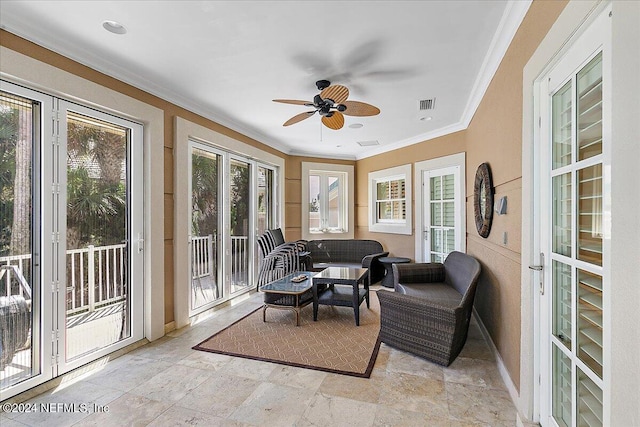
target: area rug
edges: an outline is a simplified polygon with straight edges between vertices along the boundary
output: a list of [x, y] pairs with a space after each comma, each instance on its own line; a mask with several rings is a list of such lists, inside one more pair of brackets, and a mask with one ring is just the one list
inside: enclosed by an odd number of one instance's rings
[[355, 325], [353, 308], [342, 307], [320, 306], [317, 321], [313, 321], [312, 303], [303, 308], [300, 315], [300, 326], [295, 326], [295, 313], [290, 310], [267, 308], [265, 323], [262, 317], [261, 307], [197, 345], [193, 349], [311, 369], [359, 377], [369, 378], [379, 350], [380, 310], [376, 292], [372, 291], [370, 295], [370, 309], [364, 301], [360, 307], [360, 326]]

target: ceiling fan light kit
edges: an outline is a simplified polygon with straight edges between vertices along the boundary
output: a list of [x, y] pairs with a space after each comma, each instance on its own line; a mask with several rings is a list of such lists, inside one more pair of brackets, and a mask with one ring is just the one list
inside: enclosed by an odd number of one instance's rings
[[379, 114], [380, 110], [374, 106], [363, 102], [355, 101], [346, 101], [349, 95], [349, 91], [347, 87], [340, 85], [333, 85], [327, 80], [320, 80], [316, 82], [316, 86], [321, 92], [313, 97], [313, 102], [299, 100], [279, 99], [272, 100], [275, 102], [306, 106], [315, 108], [315, 110], [301, 113], [291, 118], [284, 123], [283, 126], [289, 126], [312, 116], [317, 112], [322, 118], [322, 123], [327, 127], [334, 130], [341, 129], [344, 125], [344, 115], [355, 116], [371, 116]]

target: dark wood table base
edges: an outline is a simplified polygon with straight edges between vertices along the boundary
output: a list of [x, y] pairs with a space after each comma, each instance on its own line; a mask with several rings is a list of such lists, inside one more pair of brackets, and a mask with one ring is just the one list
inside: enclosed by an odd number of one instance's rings
[[[317, 321], [318, 305], [325, 305], [353, 307], [356, 326], [359, 326], [359, 305], [366, 299], [367, 308], [370, 308], [368, 274], [368, 270], [360, 268], [330, 267], [317, 274], [313, 278], [313, 313], [314, 321]], [[327, 289], [318, 291], [321, 285], [327, 285]], [[360, 289], [359, 284], [363, 284], [364, 288]]]

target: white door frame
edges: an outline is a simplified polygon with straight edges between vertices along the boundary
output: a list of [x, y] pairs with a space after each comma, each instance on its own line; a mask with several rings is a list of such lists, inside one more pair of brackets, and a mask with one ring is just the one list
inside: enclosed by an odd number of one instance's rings
[[429, 260], [424, 260], [424, 243], [423, 232], [425, 225], [423, 188], [425, 183], [423, 182], [424, 172], [451, 167], [459, 167], [457, 179], [460, 186], [460, 190], [456, 196], [460, 200], [456, 200], [456, 206], [459, 206], [456, 218], [460, 225], [460, 232], [458, 235], [456, 245], [461, 252], [466, 252], [466, 207], [465, 198], [466, 174], [465, 170], [466, 160], [466, 154], [464, 152], [446, 156], [415, 163], [414, 168], [415, 225], [415, 262], [429, 262]]
[[[67, 170], [66, 166], [67, 150], [67, 129], [66, 122], [68, 110], [118, 125], [130, 130], [126, 157], [127, 167], [127, 214], [128, 268], [127, 268], [129, 292], [127, 300], [128, 308], [125, 313], [129, 316], [130, 336], [117, 342], [75, 358], [70, 361], [65, 361], [66, 324], [66, 280], [60, 280], [58, 287], [57, 315], [58, 321], [58, 346], [57, 375], [62, 374], [138, 341], [144, 337], [143, 309], [144, 261], [143, 176], [143, 125], [68, 101], [60, 100], [58, 109], [59, 123], [59, 158], [58, 162], [59, 196], [59, 212], [55, 215], [58, 220], [59, 231], [66, 230], [67, 218], [67, 193], [62, 190], [67, 188]], [[58, 271], [61, 272], [59, 278], [66, 277], [66, 232], [59, 232], [59, 244]]]
[[81, 77], [3, 46], [0, 46], [0, 77], [59, 98], [78, 101], [84, 105], [96, 106], [100, 110], [144, 124], [144, 183], [155, 183], [144, 187], [145, 248], [144, 267], [144, 325], [145, 337], [152, 341], [164, 336], [165, 288], [165, 251], [167, 247], [165, 239], [164, 208], [166, 200], [163, 183], [165, 163], [164, 130], [165, 118], [163, 110], [140, 100]]
[[[534, 235], [534, 243], [545, 256], [543, 270], [535, 274], [544, 286], [544, 295], [536, 291], [538, 323], [537, 348], [539, 352], [538, 372], [540, 376], [539, 387], [539, 405], [540, 421], [542, 425], [552, 424], [552, 386], [550, 377], [553, 366], [551, 355], [551, 343], [547, 338], [551, 327], [551, 312], [553, 295], [551, 269], [552, 258], [550, 237], [551, 227], [550, 212], [552, 208], [549, 202], [552, 192], [550, 174], [551, 147], [550, 140], [551, 130], [550, 123], [550, 93], [558, 90], [595, 56], [599, 52], [603, 52], [602, 62], [605, 114], [603, 121], [603, 152], [601, 157], [603, 162], [603, 195], [610, 195], [610, 182], [607, 178], [606, 168], [611, 163], [606, 159], [611, 139], [607, 131], [607, 124], [610, 118], [607, 114], [609, 103], [606, 97], [606, 88], [610, 88], [611, 82], [609, 74], [610, 64], [610, 49], [606, 42], [606, 35], [610, 28], [610, 20], [606, 15], [610, 11], [606, 8], [594, 14], [593, 19], [582, 27], [580, 33], [573, 38], [563, 53], [556, 56], [545, 73], [537, 81], [535, 99], [540, 118], [538, 127], [533, 131], [537, 142], [534, 169], [538, 177], [534, 183], [534, 189], [538, 199], [534, 205], [534, 221], [539, 227], [540, 232]], [[606, 264], [607, 252], [606, 237], [603, 241], [604, 256], [601, 274], [603, 278], [603, 304], [605, 311], [603, 337], [605, 344], [605, 377], [609, 358], [606, 355], [609, 327], [607, 317], [610, 313], [607, 301], [609, 290], [609, 270]], [[604, 417], [608, 420], [607, 413], [606, 383], [603, 382], [604, 404]], [[576, 416], [576, 402], [572, 400], [574, 423]], [[572, 327], [576, 328], [575, 313], [572, 317]], [[609, 212], [605, 203], [603, 213], [607, 216]], [[588, 160], [583, 161], [583, 165], [590, 164]], [[574, 389], [572, 398], [576, 396]]]
[[[37, 288], [33, 287], [33, 295], [37, 297], [33, 304], [32, 333], [36, 339], [33, 345], [39, 373], [28, 379], [2, 391], [2, 399], [17, 394], [140, 340], [144, 337], [144, 254], [142, 250], [144, 241], [144, 199], [143, 126], [137, 123], [2, 80], [0, 89], [39, 102], [41, 106], [38, 117], [38, 139], [34, 146], [34, 152], [39, 152], [38, 163], [34, 163], [33, 180], [37, 180], [33, 216], [33, 226], [34, 239], [40, 246], [34, 246], [32, 262], [41, 266], [33, 271], [38, 275]], [[130, 337], [67, 362], [65, 358], [66, 326], [66, 160], [66, 109], [130, 128], [127, 158], [128, 164], [128, 178], [127, 199], [132, 202], [127, 208], [128, 218], [129, 264], [128, 273], [129, 289], [128, 310], [130, 330]], [[130, 267], [137, 266], [135, 270]]]
[[[224, 271], [223, 264], [228, 257], [223, 256], [225, 248], [226, 242], [223, 238], [223, 234], [219, 233], [214, 238], [217, 250], [214, 256], [216, 261], [217, 269], [215, 273], [217, 285], [221, 288], [223, 296], [201, 306], [196, 308], [192, 307], [191, 302], [189, 302], [189, 316], [194, 316], [215, 306], [229, 299], [228, 292], [224, 285], [226, 283], [222, 274]], [[188, 168], [187, 172], [188, 178], [188, 211], [191, 216], [193, 209], [192, 202], [193, 184], [192, 180], [193, 164], [193, 153], [194, 149], [203, 151], [223, 157], [220, 163], [221, 170], [218, 173], [220, 179], [218, 183], [219, 189], [224, 183], [227, 178], [225, 170], [224, 152], [210, 145], [194, 140], [188, 140]], [[191, 221], [189, 221], [188, 242], [189, 266], [191, 266], [193, 253], [191, 227]], [[222, 221], [225, 216], [219, 209], [218, 213], [217, 224], [218, 230], [224, 230], [225, 228]], [[223, 191], [219, 191], [217, 202], [219, 206], [224, 206], [224, 198], [226, 193]], [[189, 293], [193, 292], [193, 282], [192, 272], [189, 268]], [[188, 300], [191, 301], [191, 295]]]
[[[277, 188], [284, 188], [285, 163], [283, 158], [266, 152], [205, 127], [176, 116], [174, 120], [174, 225], [174, 249], [173, 253], [174, 273], [174, 323], [171, 327], [180, 328], [208, 315], [206, 311], [192, 317], [189, 312], [190, 305], [189, 301], [190, 293], [189, 237], [191, 226], [191, 222], [189, 182], [190, 178], [186, 172], [189, 167], [189, 141], [193, 140], [218, 149], [226, 153], [233, 153], [243, 157], [243, 161], [250, 160], [254, 162], [260, 161], [273, 166], [277, 169], [276, 184]], [[278, 198], [276, 219], [279, 226], [283, 227], [281, 220], [283, 214], [282, 191], [278, 191], [276, 197]]]
[[[33, 276], [37, 281], [38, 290], [31, 282], [32, 294], [32, 362], [36, 367], [37, 372], [31, 377], [5, 389], [0, 395], [0, 401], [27, 390], [53, 378], [54, 374], [54, 368], [52, 332], [54, 328], [53, 316], [51, 316], [51, 284], [53, 280], [53, 259], [49, 256], [43, 256], [43, 248], [52, 248], [53, 242], [52, 221], [45, 221], [43, 213], [51, 211], [54, 203], [50, 185], [45, 184], [45, 177], [53, 176], [52, 163], [43, 160], [53, 158], [54, 145], [50, 143], [50, 137], [53, 133], [53, 120], [45, 120], [45, 114], [49, 114], [53, 109], [54, 97], [2, 80], [0, 84], [0, 90], [8, 92], [40, 103], [38, 134], [38, 139], [32, 147], [33, 153], [40, 152], [38, 164], [33, 164], [32, 180], [39, 183], [32, 183], [38, 194], [33, 194], [34, 200], [32, 211], [33, 215], [32, 222], [32, 238], [35, 244], [32, 249]], [[36, 264], [41, 265], [37, 269]]]
[[527, 63], [523, 71], [522, 187], [521, 254], [521, 293], [522, 297], [521, 312], [520, 377], [520, 393], [516, 401], [518, 425], [539, 422], [541, 392], [539, 383], [541, 358], [539, 321], [541, 308], [539, 291], [540, 275], [528, 267], [539, 263], [540, 243], [538, 234], [540, 219], [535, 209], [540, 203], [538, 191], [535, 184], [540, 178], [540, 171], [534, 167], [539, 161], [540, 132], [538, 128], [539, 118], [541, 114], [539, 98], [540, 90], [540, 80], [569, 48], [571, 40], [580, 34], [609, 3], [596, 0], [572, 1], [567, 5]]

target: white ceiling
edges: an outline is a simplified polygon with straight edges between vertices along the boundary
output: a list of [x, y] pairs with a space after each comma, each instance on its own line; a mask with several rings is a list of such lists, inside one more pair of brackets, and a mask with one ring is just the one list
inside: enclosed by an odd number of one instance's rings
[[[466, 128], [531, 1], [236, 1], [1, 1], [0, 6], [0, 27], [195, 112], [289, 154], [351, 159], [359, 159]], [[310, 100], [318, 93], [314, 82], [323, 78], [350, 88], [349, 98], [379, 106], [381, 114], [371, 117], [346, 117], [345, 126], [336, 132], [321, 125], [318, 115], [286, 128], [281, 124], [309, 107], [271, 102], [278, 98]], [[127, 28], [126, 35], [116, 35], [103, 30], [102, 21], [115, 20]], [[418, 100], [436, 98], [434, 111], [419, 113]], [[377, 140], [380, 146], [362, 147], [356, 142]], [[354, 130], [348, 125], [360, 122], [364, 126]]]

